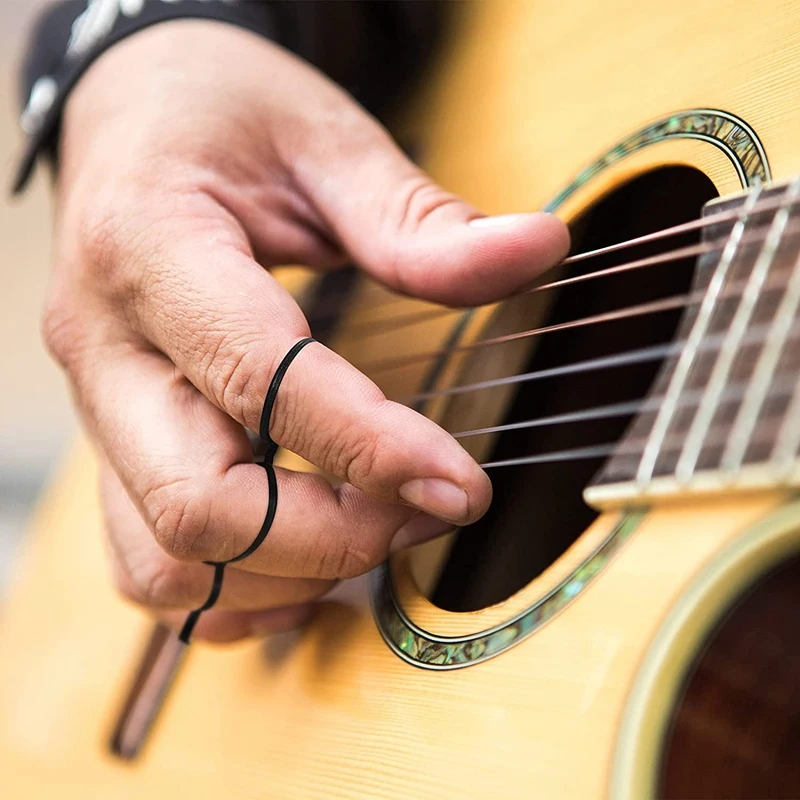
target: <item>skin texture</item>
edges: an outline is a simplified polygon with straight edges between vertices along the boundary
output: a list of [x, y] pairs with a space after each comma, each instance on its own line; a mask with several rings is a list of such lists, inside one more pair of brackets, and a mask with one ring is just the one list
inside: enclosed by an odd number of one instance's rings
[[[54, 269], [43, 324], [49, 349], [66, 370], [85, 424], [101, 455], [103, 500], [111, 561], [120, 591], [176, 626], [207, 596], [212, 570], [201, 561], [227, 559], [246, 549], [262, 525], [267, 503], [266, 474], [254, 463], [245, 428], [256, 432], [267, 387], [282, 356], [310, 331], [300, 309], [267, 271], [276, 265], [296, 262], [327, 270], [353, 260], [372, 276], [401, 292], [456, 306], [493, 301], [523, 286], [566, 254], [569, 236], [560, 220], [533, 213], [469, 225], [483, 214], [440, 188], [403, 156], [386, 132], [344, 92], [299, 59], [253, 34], [217, 23], [185, 19], [149, 28], [110, 49], [92, 65], [67, 102], [62, 131]], [[272, 416], [271, 435], [275, 441], [342, 479], [338, 488], [315, 476], [277, 470], [280, 498], [273, 528], [258, 552], [228, 568], [219, 605], [201, 619], [194, 636], [220, 642], [300, 625], [334, 581], [363, 573], [382, 561], [391, 549], [419, 542], [481, 517], [492, 499], [489, 479], [450, 435], [411, 410], [387, 400], [368, 378], [317, 342], [302, 350], [283, 381]]]

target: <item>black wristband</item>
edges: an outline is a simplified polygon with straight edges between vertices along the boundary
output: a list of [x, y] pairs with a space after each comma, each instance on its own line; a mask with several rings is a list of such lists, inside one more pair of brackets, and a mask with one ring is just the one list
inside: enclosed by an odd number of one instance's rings
[[267, 445], [263, 461], [260, 465], [266, 470], [268, 483], [268, 504], [265, 519], [258, 534], [250, 545], [239, 555], [222, 562], [205, 562], [214, 568], [213, 583], [208, 597], [202, 606], [190, 612], [179, 635], [180, 640], [187, 645], [190, 641], [192, 632], [202, 613], [215, 605], [221, 592], [225, 566], [244, 559], [253, 553], [263, 543], [273, 524], [277, 508], [278, 493], [276, 473], [272, 462], [279, 446], [270, 438], [269, 429], [273, 409], [281, 383], [292, 362], [302, 349], [316, 340], [310, 337], [298, 341], [287, 353], [277, 368], [268, 388], [261, 416], [260, 427], [260, 435]]
[[242, 27], [272, 40], [308, 61], [346, 89], [372, 113], [387, 124], [390, 113], [415, 82], [434, 49], [452, 4], [406, 0], [387, 2], [355, 0], [110, 0], [58, 0], [45, 12], [32, 38], [23, 67], [22, 104], [27, 106], [20, 123], [29, 137], [17, 168], [14, 191], [23, 190], [40, 155], [47, 155], [55, 166], [61, 115], [68, 94], [91, 63], [108, 48], [130, 35], [153, 24], [179, 18], [213, 19]]
[[[63, 107], [72, 89], [89, 66], [104, 52], [118, 42], [150, 26], [167, 21], [185, 18], [210, 19], [238, 26], [277, 41], [277, 24], [273, 4], [265, 2], [226, 2], [222, 0], [146, 0], [124, 4], [100, 3], [90, 5], [72, 0], [57, 4], [41, 22], [35, 36], [36, 42], [24, 70], [28, 91], [25, 108], [20, 119], [20, 125], [28, 137], [12, 186], [12, 192], [17, 193], [24, 189], [39, 155], [48, 154], [54, 159]], [[53, 59], [53, 48], [60, 50], [60, 57]]]

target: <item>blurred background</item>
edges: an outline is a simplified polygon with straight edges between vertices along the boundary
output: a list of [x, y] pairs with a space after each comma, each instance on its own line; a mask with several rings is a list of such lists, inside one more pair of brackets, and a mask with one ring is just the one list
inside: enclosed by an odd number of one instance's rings
[[8, 188], [24, 141], [17, 122], [18, 110], [17, 67], [29, 29], [46, 0], [0, 0], [0, 162], [2, 169], [0, 204], [0, 339], [0, 523], [0, 599], [12, 567], [12, 559], [25, 527], [25, 521], [43, 484], [63, 453], [76, 428], [65, 385], [57, 369], [44, 351], [39, 334], [40, 304], [45, 291], [49, 266], [51, 216], [47, 177], [43, 169], [39, 172], [23, 197], [10, 198]]

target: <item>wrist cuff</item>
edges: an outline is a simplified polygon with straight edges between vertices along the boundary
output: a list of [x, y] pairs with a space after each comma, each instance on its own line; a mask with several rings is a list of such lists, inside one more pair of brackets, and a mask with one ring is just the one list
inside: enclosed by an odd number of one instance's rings
[[[20, 124], [27, 137], [12, 187], [15, 194], [24, 189], [40, 156], [47, 153], [54, 161], [63, 107], [70, 92], [81, 76], [97, 57], [121, 40], [145, 28], [160, 22], [183, 18], [211, 19], [245, 28], [277, 41], [277, 24], [270, 2], [237, 2], [230, 0], [92, 0], [87, 3], [70, 3], [73, 18], [64, 20], [65, 4], [44, 19], [37, 33], [31, 61], [27, 69], [30, 87], [25, 108], [20, 118]], [[49, 49], [60, 35], [60, 56], [54, 59]], [[63, 41], [68, 24], [69, 38]]]

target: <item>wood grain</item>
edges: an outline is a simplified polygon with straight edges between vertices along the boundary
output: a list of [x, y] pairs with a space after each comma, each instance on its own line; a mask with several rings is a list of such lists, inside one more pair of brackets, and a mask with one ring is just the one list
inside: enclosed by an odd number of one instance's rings
[[[301, 635], [224, 649], [195, 647], [144, 759], [131, 767], [114, 760], [106, 749], [113, 716], [148, 623], [115, 596], [106, 574], [89, 452], [76, 453], [39, 516], [0, 627], [4, 657], [0, 663], [0, 765], [13, 797], [32, 797], [43, 785], [58, 786], [61, 798], [82, 797], [104, 787], [111, 797], [170, 797], [176, 786], [191, 797], [369, 797], [380, 798], [456, 796], [459, 785], [508, 797], [526, 797], [533, 779], [553, 797], [602, 797], [617, 717], [631, 678], [660, 616], [675, 600], [690, 573], [776, 504], [777, 497], [759, 497], [707, 506], [665, 509], [652, 514], [599, 581], [551, 624], [504, 656], [474, 668], [446, 674], [424, 672], [399, 661], [380, 640], [358, 585], [350, 586], [350, 599], [326, 603], [315, 623]], [[407, 607], [410, 614], [435, 629], [438, 620], [420, 595]], [[580, 754], [582, 770], [574, 769], [575, 754]]]

